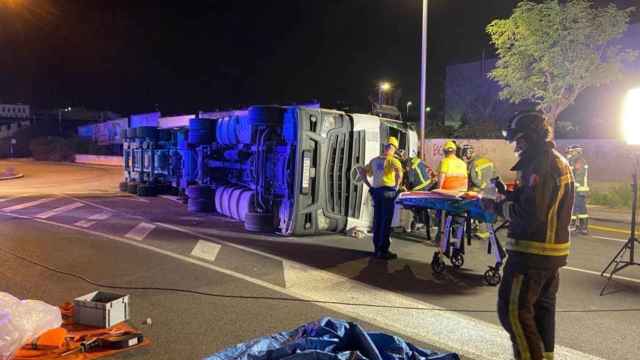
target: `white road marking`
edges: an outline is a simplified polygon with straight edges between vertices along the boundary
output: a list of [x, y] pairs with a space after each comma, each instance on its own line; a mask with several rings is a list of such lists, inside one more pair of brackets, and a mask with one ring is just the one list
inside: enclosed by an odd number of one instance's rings
[[90, 220], [95, 220], [100, 221], [108, 219], [112, 216], [112, 213], [110, 212], [104, 212], [100, 213], [97, 213], [87, 218]]
[[82, 203], [76, 202], [67, 205], [50, 210], [39, 214], [34, 217], [36, 217], [41, 219], [45, 219], [50, 217], [55, 216], [74, 209], [84, 206], [84, 204]]
[[42, 199], [20, 204], [5, 208], [1, 209], [0, 210], [4, 212], [11, 212], [13, 211], [25, 209], [34, 206], [55, 200], [57, 198], [42, 198]]
[[221, 247], [220, 245], [210, 242], [211, 241], [198, 240], [197, 244], [193, 249], [190, 254], [193, 256], [197, 257], [213, 262], [216, 258]]
[[82, 228], [87, 228], [92, 226], [97, 222], [95, 221], [82, 220], [75, 223], [74, 224], [75, 226], [84, 227]]
[[595, 235], [591, 235], [591, 237], [601, 239], [612, 241], [622, 242], [626, 242], [627, 240], [615, 238], [602, 236]]
[[155, 225], [148, 223], [142, 222], [137, 225], [125, 235], [125, 237], [136, 240], [140, 241], [144, 239], [150, 232], [156, 228], [156, 225]]
[[[566, 266], [561, 269], [564, 269], [574, 271], [601, 276], [601, 272], [583, 269]], [[640, 279], [631, 278], [622, 276], [614, 275], [613, 278], [614, 279], [624, 280], [637, 283], [640, 283]], [[608, 278], [608, 273], [604, 275]]]
[[[416, 308], [416, 310], [363, 307], [338, 304], [316, 303], [320, 306], [354, 317], [378, 327], [387, 329], [402, 335], [422, 340], [426, 343], [458, 353], [463, 356], [481, 360], [499, 360], [512, 358], [512, 348], [507, 334], [498, 326], [457, 313], [449, 312], [445, 309], [398, 294], [377, 288], [321, 270], [291, 261], [285, 261], [286, 276], [290, 284], [286, 289], [262, 280], [258, 279], [193, 258], [120, 237], [49, 221], [10, 213], [9, 216], [34, 220], [39, 222], [108, 238], [219, 272], [263, 287], [287, 296], [311, 301], [326, 300], [404, 306]], [[601, 360], [601, 358], [593, 356], [562, 346], [556, 346], [555, 358], [559, 360]], [[320, 285], [334, 297], [329, 299], [324, 292], [318, 299], [317, 288], [312, 295], [305, 293], [309, 288], [313, 288], [312, 284]], [[318, 284], [323, 281], [327, 283]]]

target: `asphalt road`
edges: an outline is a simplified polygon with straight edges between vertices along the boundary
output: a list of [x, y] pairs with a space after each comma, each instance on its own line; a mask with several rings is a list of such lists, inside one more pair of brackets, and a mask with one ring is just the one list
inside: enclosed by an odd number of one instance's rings
[[[484, 242], [476, 240], [468, 251], [464, 267], [458, 271], [448, 270], [443, 274], [434, 276], [429, 265], [434, 248], [417, 237], [399, 234], [392, 245], [401, 257], [388, 263], [370, 259], [370, 241], [338, 236], [291, 238], [246, 233], [239, 223], [212, 215], [189, 214], [182, 204], [166, 198], [139, 198], [113, 193], [121, 172], [117, 169], [29, 163], [25, 177], [38, 191], [24, 187], [16, 180], [12, 185], [14, 192], [0, 192], [0, 288], [21, 298], [40, 299], [52, 304], [59, 304], [97, 289], [85, 282], [52, 272], [15, 256], [21, 256], [66, 271], [77, 273], [104, 284], [187, 289], [210, 293], [210, 296], [168, 291], [126, 290], [132, 297], [132, 324], [142, 330], [153, 342], [153, 346], [121, 355], [115, 358], [158, 359], [201, 358], [229, 346], [255, 337], [293, 328], [302, 323], [330, 316], [356, 321], [368, 328], [394, 333], [426, 347], [459, 352], [469, 359], [510, 359], [508, 339], [499, 327], [495, 312], [496, 288], [484, 285], [482, 274], [491, 262]], [[623, 225], [596, 222], [591, 236], [574, 236], [569, 266], [562, 271], [558, 304], [557, 359], [636, 359], [640, 357], [637, 335], [640, 331], [640, 268], [624, 269], [603, 297], [599, 294], [605, 280], [598, 274], [620, 247], [626, 235]], [[66, 181], [70, 179], [83, 179], [71, 187]], [[141, 325], [146, 318], [153, 319], [153, 325]], [[97, 171], [93, 182], [88, 169]], [[243, 296], [231, 298], [218, 295]]]

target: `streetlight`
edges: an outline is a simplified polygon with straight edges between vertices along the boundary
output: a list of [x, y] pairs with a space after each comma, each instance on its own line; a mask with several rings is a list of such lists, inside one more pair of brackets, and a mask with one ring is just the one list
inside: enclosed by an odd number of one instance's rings
[[431, 109], [428, 105], [425, 109], [425, 110], [428, 114], [431, 110]]
[[409, 100], [406, 104], [406, 115], [408, 119], [409, 115], [409, 109], [411, 105], [412, 105], [414, 104], [410, 101]]
[[420, 155], [422, 159], [426, 158], [425, 138], [426, 120], [426, 112], [422, 109], [426, 109], [426, 72], [427, 50], [427, 30], [428, 8], [428, 0], [423, 0], [422, 19], [422, 38], [421, 61], [421, 72], [420, 95], [420, 150]]
[[391, 88], [392, 87], [390, 83], [388, 82], [381, 82], [379, 85], [379, 97], [378, 101], [380, 105], [383, 105], [384, 103], [384, 93], [389, 91]]
[[[635, 261], [635, 249], [636, 243], [640, 243], [636, 236], [636, 223], [638, 188], [638, 175], [640, 168], [640, 152], [637, 148], [640, 143], [640, 87], [629, 91], [626, 96], [623, 107], [622, 122], [625, 140], [627, 144], [636, 147], [633, 152], [634, 160], [634, 171], [632, 175], [632, 202], [630, 232], [629, 237], [618, 252], [601, 273], [602, 277], [613, 266], [608, 276], [608, 280], [602, 289], [600, 295], [603, 295], [614, 274], [627, 267], [633, 265], [640, 265], [640, 263]], [[625, 257], [628, 253], [628, 259]]]

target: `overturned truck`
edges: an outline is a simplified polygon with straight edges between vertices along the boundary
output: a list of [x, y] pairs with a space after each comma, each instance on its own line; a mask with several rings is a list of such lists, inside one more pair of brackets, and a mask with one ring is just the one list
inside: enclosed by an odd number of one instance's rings
[[385, 138], [395, 136], [400, 140], [400, 147], [411, 153], [417, 153], [417, 134], [401, 121], [365, 114], [350, 114], [339, 111], [299, 106], [255, 106], [243, 111], [201, 113], [192, 117], [160, 118], [157, 127], [145, 126], [125, 129], [123, 139], [125, 177], [120, 189], [148, 197], [160, 193], [175, 193], [186, 199], [190, 212], [214, 212], [242, 221], [247, 230], [297, 236], [350, 231], [363, 231], [370, 227], [372, 212], [370, 199], [358, 176], [357, 168], [380, 154]]

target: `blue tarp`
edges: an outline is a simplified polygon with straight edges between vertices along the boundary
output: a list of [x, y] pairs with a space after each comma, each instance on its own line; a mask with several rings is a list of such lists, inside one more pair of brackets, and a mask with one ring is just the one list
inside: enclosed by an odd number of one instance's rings
[[454, 353], [439, 353], [432, 351], [418, 348], [398, 337], [376, 332], [366, 332], [357, 324], [326, 317], [318, 321], [308, 323], [291, 331], [278, 333], [256, 339], [230, 347], [205, 359], [206, 360], [460, 360], [459, 356]]

